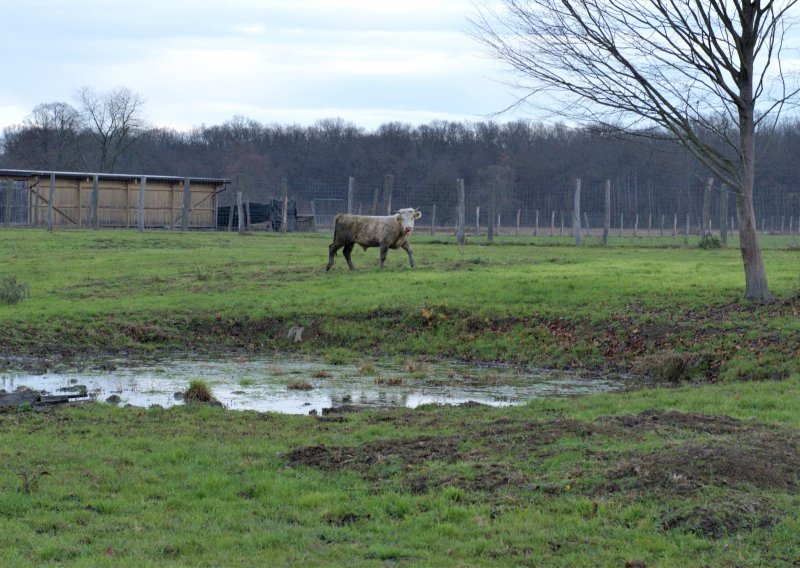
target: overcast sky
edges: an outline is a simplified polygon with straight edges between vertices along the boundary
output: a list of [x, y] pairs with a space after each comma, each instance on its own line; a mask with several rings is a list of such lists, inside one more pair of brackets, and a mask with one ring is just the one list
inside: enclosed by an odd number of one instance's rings
[[481, 120], [514, 102], [513, 94], [504, 85], [501, 65], [485, 56], [468, 34], [468, 16], [474, 12], [471, 0], [136, 0], [0, 0], [5, 25], [0, 37], [5, 81], [0, 86], [0, 128], [22, 122], [37, 103], [64, 102], [77, 106], [75, 91], [87, 85], [99, 91], [128, 86], [146, 101], [144, 114], [150, 124], [186, 130], [194, 126], [220, 124], [238, 115], [266, 123], [309, 125], [320, 119], [338, 117], [370, 130], [390, 120], [418, 124], [439, 120]]

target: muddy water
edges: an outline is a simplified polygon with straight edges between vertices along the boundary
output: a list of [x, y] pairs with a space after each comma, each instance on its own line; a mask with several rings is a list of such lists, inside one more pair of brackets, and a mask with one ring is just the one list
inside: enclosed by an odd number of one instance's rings
[[88, 366], [84, 369], [32, 372], [7, 370], [0, 373], [0, 389], [11, 392], [22, 386], [51, 393], [75, 390], [79, 384], [86, 386], [90, 397], [102, 402], [115, 394], [125, 404], [146, 407], [153, 405], [167, 407], [183, 403], [175, 394], [186, 390], [191, 380], [203, 380], [209, 385], [215, 397], [227, 408], [300, 414], [312, 413], [343, 406], [398, 406], [411, 408], [426, 404], [457, 404], [472, 401], [495, 406], [521, 404], [536, 397], [559, 397], [622, 390], [622, 381], [599, 377], [589, 378], [563, 372], [522, 369], [500, 366], [481, 367], [457, 362], [375, 361], [349, 365], [340, 365], [302, 358], [237, 358], [223, 360], [175, 359], [147, 365], [130, 365], [125, 360], [107, 361], [99, 367]]

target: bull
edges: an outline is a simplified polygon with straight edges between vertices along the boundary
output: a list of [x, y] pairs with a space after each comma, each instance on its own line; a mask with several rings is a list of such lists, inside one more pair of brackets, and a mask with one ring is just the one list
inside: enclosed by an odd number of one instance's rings
[[380, 247], [380, 268], [384, 268], [384, 263], [389, 249], [403, 248], [407, 252], [411, 268], [416, 266], [408, 239], [414, 227], [414, 221], [422, 216], [418, 209], [406, 208], [397, 211], [395, 215], [385, 216], [369, 216], [342, 214], [338, 214], [335, 219], [333, 242], [329, 246], [329, 261], [325, 270], [330, 270], [334, 263], [334, 259], [339, 249], [343, 249], [343, 254], [350, 270], [355, 270], [351, 260], [351, 253], [355, 245], [359, 245], [365, 250], [371, 247]]

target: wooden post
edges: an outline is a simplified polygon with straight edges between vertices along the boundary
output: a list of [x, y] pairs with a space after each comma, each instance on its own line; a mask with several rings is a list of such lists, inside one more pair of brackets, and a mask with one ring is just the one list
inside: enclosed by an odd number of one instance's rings
[[487, 242], [493, 242], [495, 232], [496, 212], [496, 205], [497, 189], [496, 182], [492, 181], [490, 189], [490, 209], [488, 217], [487, 234]]
[[431, 225], [430, 229], [432, 237], [434, 235], [436, 220], [436, 204], [432, 204]]
[[354, 200], [355, 182], [355, 178], [351, 175], [348, 180], [347, 203], [347, 214], [353, 214]]
[[539, 216], [539, 210], [535, 210], [535, 217], [534, 232], [534, 236], [538, 236]]
[[664, 231], [665, 215], [663, 214], [661, 215], [660, 230], [660, 237], [664, 238]]
[[40, 183], [40, 179], [38, 176], [34, 179], [36, 180], [34, 185], [35, 191], [35, 200], [33, 212], [33, 223], [35, 227], [39, 227], [39, 207], [41, 186]]
[[51, 173], [50, 177], [49, 196], [48, 201], [47, 224], [47, 230], [52, 232], [54, 228], [53, 209], [54, 205], [55, 181], [55, 173]]
[[480, 206], [476, 206], [475, 221], [475, 235], [476, 237], [480, 235]]
[[564, 214], [563, 210], [559, 211], [560, 217], [560, 236], [563, 237], [564, 235]]
[[146, 180], [146, 176], [142, 176], [140, 182], [140, 188], [138, 200], [138, 231], [143, 233], [145, 225], [145, 202]]
[[387, 215], [392, 215], [392, 201], [394, 181], [394, 176], [390, 174], [385, 176], [384, 183], [384, 194], [386, 198]]
[[551, 238], [552, 237], [554, 236], [555, 216], [555, 210], [552, 210], [551, 215], [550, 234]]
[[237, 202], [236, 204], [237, 208], [238, 222], [238, 231], [239, 235], [245, 235], [245, 228], [243, 210], [242, 192], [237, 190], [236, 198]]
[[371, 215], [378, 215], [378, 208], [380, 192], [380, 187], [376, 186], [373, 193], [373, 201], [371, 211]]
[[[185, 179], [184, 177], [183, 188], [182, 213], [182, 222], [181, 227], [184, 232], [188, 231], [190, 226], [190, 217], [191, 211], [190, 207], [191, 203], [191, 193], [190, 180], [187, 176]], [[231, 217], [233, 210], [231, 207]]]
[[714, 179], [710, 177], [707, 180], [707, 184], [705, 190], [703, 199], [702, 220], [702, 229], [700, 233], [701, 238], [705, 238], [711, 234], [711, 196]]
[[634, 237], [638, 237], [639, 216], [638, 212], [637, 214], [635, 214], [634, 224], [633, 235]]
[[99, 229], [99, 177], [96, 173], [93, 177], [92, 186], [90, 210], [91, 225], [93, 229]]
[[457, 183], [458, 211], [458, 222], [456, 235], [458, 244], [463, 245], [465, 244], [465, 195], [464, 182], [463, 178], [458, 178]]
[[584, 229], [585, 227], [587, 237], [590, 236], [590, 226], [589, 221], [588, 214], [585, 210], [583, 213], [584, 219]]
[[647, 233], [649, 237], [651, 235], [652, 223], [652, 213], [651, 211], [648, 215], [648, 226]]
[[690, 214], [688, 211], [686, 215], [685, 237], [685, 238], [687, 245], [688, 243], [688, 238], [690, 234]]
[[516, 236], [519, 236], [520, 227], [521, 213], [521, 209], [518, 208], [516, 216]]
[[229, 217], [228, 215], [227, 231], [230, 232], [232, 231], [234, 213], [235, 211], [235, 204], [232, 204], [230, 208]]
[[285, 234], [288, 230], [288, 182], [286, 178], [282, 178], [281, 182], [283, 198], [282, 219], [281, 228], [281, 232]]
[[497, 217], [496, 234], [498, 236], [500, 235], [501, 225], [501, 215], [498, 211]]
[[581, 246], [582, 242], [581, 217], [580, 204], [581, 183], [581, 179], [577, 178], [574, 192], [573, 209], [573, 228], [576, 246]]
[[720, 240], [722, 245], [726, 245], [727, 241], [728, 227], [727, 223], [728, 215], [728, 193], [726, 185], [722, 183], [720, 195], [720, 214], [719, 218], [720, 228]]
[[620, 212], [620, 222], [619, 229], [620, 233], [619, 236], [622, 237], [624, 236], [624, 213]]
[[6, 182], [5, 209], [5, 224], [6, 228], [10, 228], [12, 215], [11, 214], [12, 202], [13, 180], [9, 178]]
[[609, 236], [611, 225], [611, 183], [609, 179], [606, 179], [604, 186], [604, 220], [603, 241], [603, 245], [608, 245]]
[[245, 229], [249, 231], [251, 227], [251, 220], [250, 203], [249, 196], [247, 196], [244, 203], [245, 221]]
[[677, 221], [678, 223], [677, 213], [674, 214], [673, 224], [672, 235], [673, 239], [676, 237], [677, 233]]
[[312, 229], [315, 233], [317, 230], [317, 220], [316, 213], [315, 202], [313, 199], [311, 202], [312, 224]]

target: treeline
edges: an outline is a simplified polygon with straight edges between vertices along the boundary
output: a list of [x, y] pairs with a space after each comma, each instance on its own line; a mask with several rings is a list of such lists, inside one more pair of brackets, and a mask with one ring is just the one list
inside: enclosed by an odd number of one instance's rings
[[[141, 120], [116, 130], [80, 119], [86, 114], [61, 103], [38, 106], [30, 120], [3, 131], [3, 151], [0, 162], [3, 168], [89, 171], [220, 177], [231, 178], [233, 187], [256, 201], [280, 195], [283, 179], [292, 197], [302, 204], [316, 199], [345, 197], [349, 177], [355, 177], [359, 207], [369, 208], [387, 173], [394, 176], [396, 206], [439, 206], [443, 222], [452, 213], [457, 177], [465, 180], [469, 206], [486, 204], [495, 194], [499, 211], [513, 212], [522, 208], [527, 221], [535, 207], [544, 213], [570, 210], [574, 178], [582, 178], [585, 200], [601, 200], [603, 181], [612, 180], [615, 215], [671, 215], [700, 210], [708, 172], [673, 142], [648, 138], [611, 136], [599, 128], [574, 128], [525, 122], [435, 122], [418, 126], [390, 122], [370, 131], [338, 119], [323, 120], [311, 126], [266, 125], [239, 116], [221, 125], [198, 127], [186, 132], [144, 126]], [[756, 210], [762, 217], [800, 214], [800, 122], [786, 122], [758, 142], [761, 153], [757, 167]], [[730, 214], [736, 214], [731, 198]]]

